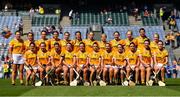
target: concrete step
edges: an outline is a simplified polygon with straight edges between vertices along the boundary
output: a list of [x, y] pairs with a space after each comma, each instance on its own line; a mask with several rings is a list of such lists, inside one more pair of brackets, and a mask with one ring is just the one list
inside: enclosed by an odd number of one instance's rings
[[62, 20], [60, 22], [60, 24], [62, 27], [67, 26], [71, 26], [71, 21], [68, 16], [66, 16], [62, 17]]
[[32, 26], [31, 21], [32, 23], [32, 19], [28, 16], [25, 16], [21, 19], [23, 19], [23, 24], [24, 24], [23, 28], [23, 32], [26, 33], [30, 31]]
[[138, 18], [139, 21], [135, 21], [135, 20], [134, 16], [129, 16], [129, 19], [130, 25], [142, 25], [141, 17], [139, 15]]

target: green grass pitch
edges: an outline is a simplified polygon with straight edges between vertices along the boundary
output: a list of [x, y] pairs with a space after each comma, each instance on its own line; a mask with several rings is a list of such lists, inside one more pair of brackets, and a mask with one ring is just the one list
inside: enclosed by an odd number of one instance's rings
[[75, 97], [82, 96], [180, 96], [180, 79], [166, 79], [166, 85], [168, 85], [164, 87], [154, 86], [150, 87], [144, 86], [126, 87], [120, 86], [107, 86], [103, 87], [97, 86], [91, 86], [87, 87], [83, 86], [72, 87], [68, 86], [43, 86], [39, 87], [29, 86], [22, 86], [17, 83], [17, 85], [16, 86], [12, 86], [10, 80], [8, 80], [0, 79], [0, 96], [77, 96]]

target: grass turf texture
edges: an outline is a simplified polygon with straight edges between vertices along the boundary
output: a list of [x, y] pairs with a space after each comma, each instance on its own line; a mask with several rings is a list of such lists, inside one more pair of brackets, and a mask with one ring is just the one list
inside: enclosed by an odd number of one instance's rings
[[43, 86], [39, 87], [27, 86], [22, 86], [19, 84], [15, 85], [17, 86], [13, 86], [10, 84], [10, 80], [8, 80], [0, 79], [0, 96], [179, 96], [180, 94], [180, 79], [166, 79], [166, 85], [168, 85], [164, 87], [154, 86], [150, 87], [142, 86], [129, 87], [117, 86], [109, 86], [103, 87], [97, 86], [93, 87], [89, 86], [90, 87], [80, 86], [75, 87], [65, 86]]

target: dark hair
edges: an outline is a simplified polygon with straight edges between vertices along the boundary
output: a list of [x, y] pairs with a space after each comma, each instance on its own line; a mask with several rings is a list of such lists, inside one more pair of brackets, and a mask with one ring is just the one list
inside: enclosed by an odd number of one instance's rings
[[117, 31], [116, 31], [112, 34], [115, 35], [113, 34], [118, 33], [119, 36], [121, 34]]
[[35, 46], [37, 45], [33, 42], [32, 42], [28, 45], [31, 46], [33, 44]]
[[68, 42], [67, 41], [66, 46], [69, 44], [72, 46], [73, 46], [72, 43]]
[[108, 36], [104, 33], [102, 34], [101, 33], [101, 37], [103, 35], [105, 35], [106, 39], [107, 37]]
[[118, 44], [117, 47], [120, 45], [124, 50], [124, 46], [122, 44]]
[[40, 32], [42, 33], [41, 34], [44, 32], [47, 34], [48, 33], [44, 30]]
[[140, 28], [139, 31], [139, 33], [142, 29], [145, 33], [145, 29], [144, 28]]
[[15, 31], [15, 34], [20, 33], [20, 31]]
[[104, 45], [108, 45], [106, 44], [110, 45], [111, 48], [111, 44], [108, 42]]
[[40, 45], [44, 44], [46, 47], [46, 43], [45, 42], [41, 42]]
[[60, 45], [57, 41], [56, 43], [55, 41], [54, 46], [56, 45], [60, 46]]
[[132, 44], [136, 46], [137, 45], [133, 42], [132, 42], [128, 45], [130, 46]]
[[55, 32], [56, 33], [59, 35], [59, 32], [57, 31], [53, 31], [52, 35], [53, 33], [53, 36]]
[[33, 34], [31, 35], [34, 36], [34, 33], [32, 32], [28, 32], [27, 37], [29, 34]]
[[83, 44], [85, 47], [85, 43], [84, 42], [80, 42], [79, 45]]
[[144, 44], [147, 40], [148, 41], [150, 45], [150, 41], [151, 40], [147, 39], [145, 41], [144, 39]]
[[159, 40], [158, 43], [161, 42], [164, 46], [164, 42], [161, 40]]
[[76, 31], [75, 34], [75, 36], [78, 32], [81, 36], [81, 32], [80, 31]]
[[96, 42], [92, 42], [94, 43], [91, 45], [97, 44], [98, 46], [100, 45]]
[[70, 33], [68, 32], [64, 32], [64, 36], [66, 34], [70, 35]]

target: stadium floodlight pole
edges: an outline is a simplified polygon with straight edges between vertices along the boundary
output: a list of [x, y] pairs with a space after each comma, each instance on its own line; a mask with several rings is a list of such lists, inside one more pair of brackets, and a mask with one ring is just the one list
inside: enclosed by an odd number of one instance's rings
[[47, 78], [50, 73], [54, 70], [54, 68], [52, 69], [46, 73], [45, 77], [41, 80], [35, 83], [35, 86], [41, 86], [43, 82], [43, 79], [44, 81], [46, 77]]
[[79, 78], [79, 74], [73, 67], [73, 70], [76, 74], [77, 75], [75, 79], [75, 81], [74, 79], [71, 83], [70, 81], [70, 86], [77, 86], [77, 82], [78, 84], [77, 79]]

